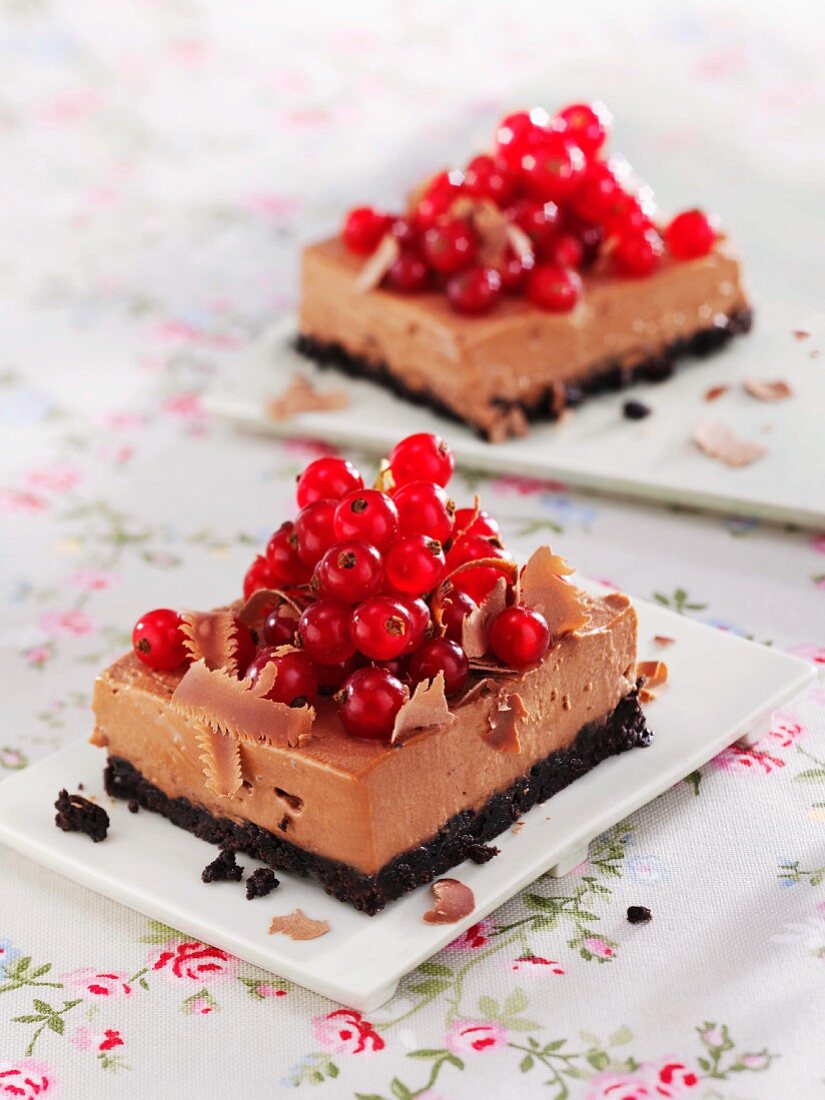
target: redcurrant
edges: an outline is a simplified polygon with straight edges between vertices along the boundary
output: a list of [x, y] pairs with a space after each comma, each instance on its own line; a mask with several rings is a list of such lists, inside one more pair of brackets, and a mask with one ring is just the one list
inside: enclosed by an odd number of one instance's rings
[[356, 650], [350, 635], [349, 626], [352, 608], [342, 602], [329, 599], [321, 599], [312, 603], [304, 610], [299, 621], [299, 631], [304, 650], [310, 659], [319, 664], [336, 664], [352, 656]]
[[463, 191], [463, 174], [458, 171], [438, 173], [429, 183], [423, 195], [416, 205], [414, 215], [416, 225], [422, 231], [426, 230], [448, 215], [453, 204]]
[[447, 275], [452, 274], [466, 267], [473, 261], [477, 248], [477, 242], [475, 236], [467, 225], [461, 221], [451, 221], [434, 225], [425, 231], [422, 240], [423, 255], [430, 267], [438, 273]]
[[515, 176], [502, 159], [483, 154], [472, 159], [465, 172], [464, 190], [474, 197], [490, 199], [500, 206], [504, 206], [513, 198], [517, 184]]
[[249, 599], [254, 592], [263, 589], [271, 589], [279, 587], [279, 581], [266, 558], [262, 555], [257, 555], [255, 559], [245, 575], [243, 583], [243, 590], [244, 600]]
[[701, 210], [696, 209], [683, 212], [675, 216], [665, 230], [665, 238], [668, 248], [672, 255], [678, 259], [690, 259], [702, 257], [710, 252], [717, 238], [717, 234], [712, 221]]
[[445, 695], [450, 696], [461, 690], [465, 685], [469, 671], [468, 659], [462, 647], [454, 641], [444, 637], [427, 640], [412, 654], [409, 664], [409, 673], [411, 680], [415, 683], [432, 680], [437, 676], [439, 672], [443, 672], [445, 683]]
[[389, 455], [389, 463], [395, 486], [398, 487], [414, 481], [430, 481], [444, 487], [448, 484], [454, 470], [454, 460], [447, 444], [440, 436], [427, 433], [416, 433], [405, 438], [395, 445]]
[[553, 132], [542, 138], [541, 143], [528, 150], [522, 158], [522, 177], [528, 194], [542, 202], [566, 200], [577, 188], [585, 172], [586, 163], [584, 155], [578, 145], [562, 134]]
[[294, 651], [278, 655], [273, 647], [262, 650], [248, 668], [246, 676], [254, 685], [265, 668], [271, 664], [275, 666], [276, 676], [272, 687], [265, 696], [266, 699], [286, 704], [291, 707], [301, 707], [312, 703], [319, 691], [319, 677], [315, 666], [306, 654], [299, 651]]
[[273, 534], [267, 546], [266, 556], [272, 572], [280, 585], [299, 585], [308, 582], [311, 576], [311, 568], [304, 563], [298, 555], [297, 540], [294, 530], [294, 524], [288, 520]]
[[263, 640], [267, 646], [276, 648], [280, 646], [293, 645], [298, 627], [298, 619], [290, 609], [286, 609], [282, 606], [270, 612], [263, 625]]
[[410, 595], [418, 596], [431, 592], [438, 584], [444, 574], [445, 558], [441, 543], [422, 534], [404, 535], [392, 543], [385, 553], [384, 566], [387, 581], [394, 591]]
[[539, 264], [529, 273], [526, 292], [528, 300], [539, 309], [551, 312], [568, 312], [574, 308], [582, 291], [581, 279], [575, 272], [549, 264]]
[[240, 676], [244, 675], [245, 670], [254, 661], [257, 650], [255, 639], [252, 632], [246, 624], [236, 617], [234, 621], [234, 628], [232, 634], [232, 639], [234, 646], [234, 660]]
[[611, 118], [604, 104], [598, 102], [593, 104], [572, 104], [559, 111], [553, 120], [554, 128], [574, 140], [588, 159], [592, 158], [606, 141]]
[[313, 589], [316, 583], [321, 596], [335, 599], [348, 604], [358, 603], [377, 592], [383, 580], [383, 566], [381, 556], [374, 546], [362, 541], [346, 540], [335, 544], [326, 552], [317, 566], [313, 584]]
[[363, 479], [352, 463], [340, 457], [324, 456], [310, 463], [299, 477], [297, 487], [297, 502], [300, 509], [318, 500], [339, 500], [348, 493], [363, 486]]
[[412, 622], [409, 610], [400, 601], [388, 596], [372, 596], [356, 607], [351, 613], [350, 634], [355, 648], [371, 660], [387, 660], [400, 656], [406, 649], [412, 630]]
[[550, 120], [547, 112], [540, 108], [533, 108], [532, 110], [515, 112], [502, 119], [497, 128], [495, 136], [495, 148], [498, 156], [512, 171], [520, 170], [522, 156], [529, 148], [543, 140], [550, 130]]
[[446, 285], [446, 294], [450, 305], [454, 311], [464, 314], [479, 315], [489, 312], [497, 303], [501, 294], [501, 277], [495, 268], [476, 265], [459, 272], [451, 277]]
[[[492, 539], [477, 535], [469, 535], [461, 538], [453, 545], [447, 555], [447, 574], [460, 565], [483, 558], [499, 558], [506, 562], [510, 558], [496, 537]], [[494, 586], [501, 576], [509, 577], [509, 573], [504, 569], [500, 570], [492, 566], [481, 566], [463, 570], [450, 578], [455, 589], [465, 592], [477, 603], [481, 602]]]
[[169, 609], [157, 609], [144, 614], [135, 624], [132, 635], [133, 650], [143, 664], [154, 670], [171, 670], [188, 663], [189, 657], [184, 642], [181, 617], [177, 612]]
[[335, 535], [338, 540], [361, 540], [368, 543], [380, 551], [384, 550], [395, 537], [398, 527], [398, 512], [395, 504], [390, 496], [376, 489], [359, 489], [349, 494], [340, 501], [334, 513], [333, 524]]
[[445, 544], [452, 533], [454, 524], [455, 505], [441, 486], [428, 481], [414, 481], [401, 486], [394, 492], [393, 497], [399, 515], [398, 530], [399, 534], [424, 534]]
[[658, 268], [664, 250], [662, 241], [656, 230], [650, 229], [644, 232], [631, 233], [618, 239], [611, 254], [611, 258], [616, 271], [623, 275], [634, 277], [644, 277], [650, 275]]
[[352, 736], [363, 738], [389, 741], [398, 712], [409, 697], [408, 689], [386, 668], [369, 667], [356, 670], [347, 678], [341, 691], [336, 698], [339, 704], [338, 714], [344, 729]]
[[547, 652], [550, 644], [550, 632], [546, 621], [540, 613], [522, 606], [515, 606], [504, 609], [493, 622], [490, 632], [490, 646], [496, 657], [506, 665], [517, 668], [525, 667], [541, 661]]
[[410, 249], [404, 249], [398, 257], [391, 265], [384, 278], [384, 282], [389, 289], [403, 293], [416, 293], [425, 289], [429, 282], [429, 275], [427, 267], [424, 261], [418, 253]]
[[295, 520], [294, 532], [297, 539], [297, 552], [302, 562], [309, 567], [314, 567], [323, 554], [335, 541], [333, 526], [333, 516], [336, 506], [336, 501], [324, 499], [315, 501], [301, 509]]
[[441, 615], [446, 637], [461, 644], [463, 637], [463, 626], [465, 618], [477, 608], [476, 602], [466, 593], [453, 587], [442, 602], [442, 611]]
[[496, 268], [501, 280], [502, 292], [508, 294], [520, 294], [523, 289], [527, 274], [534, 264], [534, 257], [529, 252], [520, 258], [508, 248], [503, 259], [496, 264]]
[[558, 207], [552, 202], [541, 202], [530, 199], [522, 199], [508, 210], [507, 215], [529, 238], [535, 251], [539, 251], [551, 242], [555, 235], [559, 217]]
[[370, 207], [362, 207], [351, 210], [347, 215], [342, 230], [342, 236], [344, 243], [350, 251], [363, 255], [368, 255], [374, 251], [383, 235], [388, 231], [391, 220], [389, 216]]
[[411, 626], [408, 644], [404, 652], [409, 653], [416, 649], [424, 640], [430, 627], [431, 622], [429, 605], [424, 599], [398, 595], [397, 600], [406, 610], [410, 618]]
[[483, 509], [465, 507], [459, 509], [455, 512], [454, 531], [456, 539], [469, 535], [478, 535], [494, 539], [500, 539], [501, 531], [499, 524], [490, 513]]

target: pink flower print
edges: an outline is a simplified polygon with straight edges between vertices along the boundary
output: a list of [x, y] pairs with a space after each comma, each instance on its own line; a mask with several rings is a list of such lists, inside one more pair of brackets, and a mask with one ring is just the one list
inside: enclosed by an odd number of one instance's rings
[[128, 444], [112, 443], [104, 443], [96, 449], [96, 453], [99, 458], [110, 465], [116, 466], [120, 466], [130, 461], [134, 454], [134, 447]]
[[124, 1041], [119, 1031], [115, 1029], [107, 1029], [102, 1032], [94, 1032], [86, 1025], [76, 1028], [69, 1040], [76, 1049], [85, 1052], [89, 1051], [106, 1052], [124, 1045]]
[[445, 1047], [453, 1054], [459, 1057], [476, 1053], [487, 1053], [504, 1046], [507, 1039], [506, 1029], [496, 1021], [482, 1022], [459, 1020], [452, 1025], [445, 1037]]
[[459, 950], [468, 949], [477, 949], [482, 947], [489, 942], [489, 935], [491, 927], [491, 922], [483, 920], [472, 925], [463, 933], [448, 945], [448, 949], [455, 949]]
[[713, 759], [712, 764], [715, 769], [732, 773], [747, 774], [748, 772], [767, 775], [785, 766], [785, 761], [778, 757], [756, 747], [752, 746], [732, 745], [725, 749]]
[[784, 712], [776, 712], [773, 724], [768, 737], [784, 748], [792, 746], [798, 738], [806, 733], [805, 727], [794, 717]]
[[68, 1041], [79, 1050], [85, 1052], [95, 1047], [97, 1043], [90, 1028], [84, 1025], [74, 1030], [71, 1035]]
[[564, 483], [552, 480], [543, 480], [532, 478], [516, 476], [505, 476], [495, 479], [492, 484], [493, 489], [499, 492], [513, 494], [519, 496], [533, 496], [545, 492], [565, 492], [568, 488]]
[[171, 59], [186, 65], [197, 65], [202, 63], [207, 55], [207, 48], [204, 41], [193, 38], [186, 37], [173, 39], [168, 48]]
[[591, 1078], [585, 1100], [651, 1100], [657, 1096], [653, 1085], [640, 1076], [634, 1073], [616, 1073], [612, 1071], [604, 1071]]
[[132, 988], [122, 976], [116, 973], [108, 972], [99, 972], [92, 967], [79, 969], [61, 976], [69, 986], [81, 992], [91, 998], [98, 998], [117, 999], [131, 994]]
[[98, 1050], [102, 1052], [109, 1051], [125, 1044], [118, 1030], [112, 1029], [106, 1029], [103, 1039], [98, 1045]]
[[306, 439], [291, 439], [283, 442], [283, 450], [289, 456], [303, 461], [307, 461], [328, 455], [334, 455], [338, 453], [334, 448], [324, 442]]
[[108, 415], [103, 419], [104, 426], [117, 430], [124, 430], [137, 429], [143, 427], [146, 422], [146, 417], [141, 414], [129, 412], [117, 412]]
[[201, 405], [200, 394], [192, 392], [178, 394], [164, 400], [161, 404], [161, 409], [166, 412], [185, 421], [201, 421], [206, 417]]
[[71, 610], [47, 612], [40, 617], [40, 627], [50, 637], [81, 637], [94, 633], [96, 627], [92, 619], [83, 611], [76, 609]]
[[368, 1020], [364, 1019], [362, 1014], [356, 1010], [343, 1008], [313, 1019], [313, 1035], [316, 1041], [337, 1054], [355, 1054], [378, 1051], [384, 1048], [385, 1042]]
[[24, 513], [32, 514], [44, 511], [47, 507], [47, 502], [41, 497], [31, 492], [11, 489], [0, 489], [0, 513]]
[[770, 1057], [765, 1053], [761, 1052], [751, 1053], [749, 1052], [742, 1055], [740, 1060], [747, 1069], [754, 1071], [762, 1071], [768, 1068], [770, 1064]]
[[708, 1028], [700, 1033], [700, 1039], [703, 1044], [709, 1047], [717, 1047], [722, 1046], [725, 1041], [725, 1036], [720, 1028]]
[[825, 645], [809, 644], [801, 644], [790, 648], [789, 652], [818, 666], [825, 666]]
[[27, 663], [36, 668], [41, 668], [50, 660], [53, 655], [49, 646], [44, 645], [35, 646], [26, 651], [24, 655]]
[[44, 1096], [50, 1100], [56, 1100], [59, 1090], [49, 1067], [42, 1063], [29, 1058], [16, 1060], [0, 1060], [0, 1098], [16, 1098], [16, 1100], [41, 1100]]
[[301, 208], [298, 200], [292, 196], [281, 195], [270, 193], [257, 193], [250, 196], [247, 201], [250, 208], [254, 212], [276, 220], [287, 220], [296, 216]]
[[82, 591], [86, 592], [103, 591], [113, 587], [120, 583], [119, 575], [111, 571], [87, 569], [76, 571], [69, 579], [69, 585]]
[[80, 122], [98, 112], [102, 107], [103, 101], [101, 93], [97, 89], [89, 88], [63, 93], [47, 104], [40, 114], [44, 122], [57, 125], [73, 125]]
[[30, 471], [25, 480], [29, 487], [55, 493], [64, 493], [77, 486], [82, 479], [81, 473], [74, 467], [63, 464], [55, 464], [48, 467], [44, 467]]
[[198, 330], [189, 323], [174, 319], [170, 319], [157, 325], [154, 330], [154, 334], [157, 338], [167, 341], [188, 344], [195, 344], [198, 340]]
[[153, 970], [162, 972], [171, 978], [196, 981], [205, 984], [234, 976], [237, 966], [237, 959], [221, 949], [195, 941], [185, 941], [177, 943], [173, 942], [166, 945], [156, 957], [150, 961]]
[[187, 1009], [190, 1014], [199, 1014], [204, 1015], [212, 1013], [215, 1009], [215, 1004], [213, 998], [203, 995], [188, 1001], [187, 1005]]
[[261, 982], [253, 988], [256, 995], [262, 998], [279, 998], [287, 995], [287, 990], [279, 988], [269, 983]]
[[814, 536], [812, 543], [812, 549], [817, 553], [825, 555], [825, 533]]
[[654, 1067], [656, 1094], [669, 1100], [684, 1096], [699, 1085], [699, 1076], [696, 1071], [679, 1060], [671, 1059], [663, 1062], [658, 1068]]
[[615, 953], [614, 948], [602, 939], [598, 937], [586, 937], [583, 941], [583, 945], [590, 953], [598, 958], [607, 959], [614, 957]]
[[545, 957], [534, 955], [524, 955], [516, 958], [511, 965], [512, 971], [527, 971], [551, 973], [557, 975], [564, 975], [565, 971], [556, 960], [549, 959]]

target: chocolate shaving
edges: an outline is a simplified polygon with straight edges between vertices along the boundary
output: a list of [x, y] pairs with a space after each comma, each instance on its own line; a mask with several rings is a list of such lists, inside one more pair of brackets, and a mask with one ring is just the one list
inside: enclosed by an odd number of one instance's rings
[[704, 400], [708, 402], [715, 401], [729, 391], [730, 387], [727, 385], [717, 385], [709, 388], [704, 395]]
[[476, 700], [489, 696], [496, 690], [494, 680], [488, 677], [481, 679], [471, 686], [461, 698], [454, 702], [454, 708], [465, 706]]
[[294, 940], [302, 941], [315, 939], [329, 932], [330, 928], [329, 922], [325, 920], [318, 920], [308, 917], [300, 908], [296, 908], [292, 913], [273, 917], [269, 929], [269, 934], [283, 934]]
[[642, 704], [654, 701], [657, 697], [654, 693], [643, 687], [644, 688], [639, 689], [639, 699]]
[[660, 635], [654, 635], [653, 641], [659, 646], [666, 647], [675, 644], [676, 639], [668, 636]]
[[756, 461], [767, 453], [767, 448], [757, 442], [739, 439], [730, 427], [720, 421], [702, 421], [695, 429], [692, 437], [695, 444], [708, 456], [718, 460], [731, 467], [743, 467]]
[[519, 226], [514, 223], [508, 222], [507, 231], [508, 242], [512, 250], [522, 263], [529, 262], [534, 258], [533, 244], [530, 238]]
[[498, 697], [488, 716], [488, 729], [481, 732], [482, 740], [496, 751], [511, 754], [519, 753], [521, 749], [518, 733], [519, 723], [530, 715], [520, 695], [515, 692]]
[[258, 625], [265, 616], [273, 609], [280, 608], [284, 605], [293, 613], [296, 619], [300, 617], [303, 609], [296, 601], [292, 595], [282, 590], [263, 588], [252, 593], [236, 612], [238, 618], [246, 625], [250, 627]]
[[636, 667], [637, 675], [644, 678], [644, 687], [649, 690], [664, 685], [668, 679], [668, 667], [664, 662], [656, 660], [638, 662]]
[[451, 217], [468, 220], [478, 239], [478, 259], [485, 265], [494, 266], [503, 260], [509, 243], [508, 227], [511, 224], [497, 205], [489, 199], [477, 199], [467, 196], [461, 196], [453, 202], [450, 211]]
[[546, 620], [554, 638], [582, 629], [590, 622], [590, 613], [584, 592], [563, 578], [573, 573], [573, 569], [547, 546], [542, 546], [535, 551], [522, 570], [519, 589], [519, 602], [540, 612]]
[[518, 669], [498, 663], [491, 659], [473, 659], [469, 661], [469, 666], [471, 671], [494, 675], [519, 676], [523, 673], [524, 669]]
[[793, 335], [795, 339], [800, 340], [804, 340], [810, 337], [810, 332], [803, 330], [793, 330]]
[[184, 645], [193, 662], [203, 660], [209, 670], [224, 669], [237, 673], [237, 632], [234, 613], [228, 609], [206, 612], [185, 611], [182, 615], [181, 631], [184, 637]]
[[501, 576], [482, 602], [464, 618], [462, 626], [462, 646], [469, 659], [481, 658], [487, 653], [489, 646], [489, 635], [493, 622], [506, 607], [507, 599], [507, 580]]
[[355, 286], [358, 291], [366, 292], [378, 287], [385, 275], [400, 256], [400, 245], [397, 237], [391, 233], [387, 233], [383, 237], [375, 250], [363, 266], [355, 282]]
[[331, 411], [347, 408], [350, 399], [344, 390], [336, 389], [323, 392], [318, 391], [304, 375], [296, 375], [288, 386], [278, 395], [270, 399], [266, 404], [266, 415], [272, 420], [278, 422], [286, 421], [303, 412], [320, 411]]
[[442, 879], [431, 884], [431, 888], [434, 898], [434, 906], [423, 915], [423, 922], [430, 924], [451, 924], [463, 919], [473, 912], [475, 905], [475, 899], [472, 890], [458, 879]]
[[401, 743], [411, 734], [427, 729], [438, 728], [454, 721], [454, 717], [450, 712], [445, 693], [445, 680], [443, 671], [439, 671], [438, 675], [431, 681], [423, 681], [417, 684], [412, 695], [401, 707], [396, 716], [390, 741], [391, 745]]
[[777, 402], [791, 397], [793, 392], [789, 384], [783, 380], [769, 380], [749, 378], [743, 382], [743, 389], [753, 397], [764, 402]]

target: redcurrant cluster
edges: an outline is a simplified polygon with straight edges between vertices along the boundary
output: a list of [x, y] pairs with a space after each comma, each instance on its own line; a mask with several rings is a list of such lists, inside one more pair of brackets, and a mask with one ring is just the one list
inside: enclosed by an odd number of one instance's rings
[[[655, 223], [649, 201], [627, 188], [620, 161], [606, 159], [603, 151], [610, 119], [603, 105], [572, 104], [551, 117], [540, 108], [509, 114], [496, 127], [492, 152], [475, 156], [463, 170], [442, 171], [431, 180], [404, 216], [391, 215], [366, 206], [348, 213], [341, 234], [346, 247], [360, 255], [369, 256], [388, 233], [397, 240], [398, 254], [382, 279], [384, 287], [405, 293], [441, 288], [455, 311], [475, 315], [489, 313], [503, 294], [522, 295], [538, 308], [556, 313], [572, 310], [583, 291], [580, 273], [596, 264], [624, 276], [643, 277], [658, 269], [666, 250], [676, 259], [699, 258], [712, 250], [717, 234], [711, 222], [699, 209], [678, 214], [666, 227]], [[496, 262], [482, 261], [482, 242], [473, 220], [473, 199], [493, 204], [517, 231], [522, 247], [514, 247], [512, 236]]]
[[[397, 714], [415, 685], [443, 674], [446, 696], [453, 696], [466, 686], [471, 667], [462, 645], [464, 622], [503, 577], [510, 591], [516, 571], [494, 518], [478, 507], [456, 509], [446, 490], [454, 469], [453, 458], [443, 439], [421, 432], [396, 444], [375, 488], [366, 487], [357, 469], [342, 457], [322, 457], [309, 464], [297, 480], [297, 517], [279, 527], [243, 579], [245, 600], [263, 588], [280, 592], [264, 622], [259, 651], [243, 622], [236, 620], [237, 666], [253, 684], [270, 663], [277, 667], [269, 698], [295, 707], [313, 703], [322, 695], [334, 698], [342, 725], [354, 737], [389, 739]], [[542, 660], [550, 644], [550, 629], [541, 614], [514, 603], [501, 611], [491, 626], [489, 643], [492, 656], [510, 668], [523, 668]], [[171, 669], [187, 663], [179, 615], [162, 608], [141, 618], [133, 635], [136, 656], [153, 669]]]

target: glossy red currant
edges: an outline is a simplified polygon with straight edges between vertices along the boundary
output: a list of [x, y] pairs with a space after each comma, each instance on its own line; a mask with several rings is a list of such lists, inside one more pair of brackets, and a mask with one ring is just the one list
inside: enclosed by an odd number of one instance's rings
[[554, 202], [542, 202], [531, 199], [522, 199], [511, 207], [507, 213], [510, 220], [514, 222], [529, 238], [535, 251], [539, 252], [552, 241], [555, 236], [559, 219], [559, 210]]
[[297, 547], [297, 538], [294, 531], [294, 524], [288, 520], [275, 532], [267, 544], [266, 555], [271, 570], [279, 585], [299, 585], [309, 582], [312, 571], [299, 557]]
[[291, 608], [286, 608], [282, 606], [270, 612], [264, 622], [262, 632], [265, 645], [269, 647], [276, 647], [294, 644], [296, 632], [298, 628], [298, 619]]
[[437, 585], [443, 576], [445, 564], [445, 556], [440, 542], [421, 534], [403, 535], [390, 545], [384, 556], [384, 569], [388, 584], [395, 591], [409, 595], [418, 596], [431, 592]]
[[471, 613], [476, 610], [478, 605], [468, 594], [453, 587], [442, 602], [441, 618], [446, 637], [461, 644], [463, 637], [463, 626], [465, 618]]
[[350, 658], [332, 665], [314, 664], [319, 683], [319, 694], [326, 696], [331, 695], [340, 688], [349, 675], [359, 667], [359, 656], [355, 653]]
[[494, 566], [481, 566], [465, 569], [458, 573], [450, 574], [460, 565], [481, 559], [499, 558], [503, 562], [509, 560], [509, 556], [501, 546], [499, 539], [474, 535], [470, 535], [457, 540], [447, 554], [446, 573], [455, 589], [465, 592], [477, 603], [481, 602], [494, 586], [501, 576], [510, 577], [506, 568], [499, 569]]
[[588, 159], [592, 158], [603, 145], [607, 137], [611, 119], [610, 115], [603, 103], [572, 104], [559, 111], [553, 121], [554, 129], [573, 139]]
[[456, 509], [454, 523], [454, 533], [456, 538], [462, 538], [468, 535], [477, 535], [500, 540], [501, 529], [498, 523], [490, 513], [483, 509], [477, 509], [469, 507]]
[[542, 202], [565, 200], [575, 191], [582, 180], [586, 165], [585, 157], [578, 145], [560, 133], [552, 132], [542, 138], [541, 143], [528, 150], [522, 158], [522, 179], [529, 195]]
[[243, 583], [243, 593], [245, 601], [257, 590], [279, 588], [279, 581], [265, 556], [258, 554], [245, 575]]
[[585, 172], [576, 191], [571, 200], [572, 207], [580, 216], [592, 223], [598, 223], [608, 216], [616, 195], [621, 189], [613, 169], [605, 162], [597, 160], [587, 165]]
[[493, 622], [490, 632], [490, 647], [497, 658], [505, 665], [516, 668], [526, 667], [542, 660], [548, 650], [550, 642], [550, 632], [546, 621], [540, 613], [522, 606], [515, 606], [504, 609]]
[[394, 539], [398, 529], [398, 511], [393, 499], [387, 494], [375, 489], [359, 489], [349, 494], [340, 501], [335, 510], [333, 521], [333, 529], [338, 540], [354, 539], [366, 542], [382, 552]]
[[416, 293], [426, 289], [429, 283], [429, 272], [425, 262], [416, 251], [409, 249], [404, 249], [399, 256], [391, 265], [384, 278], [384, 283], [389, 289], [403, 293]]
[[550, 120], [547, 112], [540, 108], [534, 108], [528, 111], [520, 111], [505, 116], [498, 125], [495, 135], [495, 147], [498, 159], [504, 162], [511, 170], [516, 171], [520, 169], [522, 157], [527, 150], [545, 138], [550, 130]]
[[314, 501], [302, 508], [296, 517], [294, 531], [297, 541], [297, 552], [302, 562], [309, 567], [314, 567], [324, 553], [336, 540], [333, 525], [333, 518], [337, 501], [323, 499]]
[[495, 266], [501, 280], [502, 292], [508, 294], [520, 294], [523, 290], [527, 274], [534, 265], [535, 260], [532, 254], [527, 253], [522, 257], [517, 256], [512, 250], [508, 249], [503, 258]]
[[419, 230], [424, 231], [449, 215], [454, 202], [462, 194], [464, 179], [461, 171], [439, 172], [429, 183], [424, 193], [416, 205], [413, 218]]
[[356, 670], [347, 679], [337, 698], [339, 717], [344, 728], [352, 737], [389, 741], [398, 712], [409, 697], [408, 690], [387, 668], [368, 667]]
[[432, 226], [423, 233], [422, 246], [424, 259], [434, 271], [444, 275], [450, 275], [466, 267], [474, 260], [477, 249], [476, 237], [467, 224], [462, 221], [448, 221]]
[[580, 239], [575, 235], [568, 233], [562, 233], [553, 239], [542, 251], [542, 261], [564, 269], [580, 269], [584, 259], [584, 248]]
[[445, 544], [452, 534], [454, 524], [455, 504], [441, 486], [432, 482], [422, 481], [414, 481], [401, 486], [393, 493], [393, 500], [398, 511], [398, 533], [402, 535], [409, 534], [421, 534], [426, 535]]
[[650, 229], [644, 232], [629, 233], [617, 239], [611, 255], [611, 260], [616, 271], [625, 276], [644, 277], [653, 273], [660, 264], [664, 249], [661, 238], [655, 230]]
[[320, 599], [310, 604], [301, 615], [299, 622], [299, 632], [304, 651], [313, 662], [327, 665], [336, 664], [351, 657], [355, 651], [349, 628], [352, 610], [350, 606], [339, 601], [328, 599]]
[[381, 556], [375, 547], [363, 541], [346, 540], [335, 544], [325, 553], [317, 567], [313, 582], [320, 595], [351, 604], [358, 603], [377, 592], [383, 582], [384, 570]]
[[448, 697], [455, 694], [465, 686], [469, 671], [469, 665], [467, 657], [461, 646], [447, 637], [426, 640], [412, 655], [409, 662], [409, 676], [414, 683], [433, 680], [440, 672], [444, 674], [445, 693]]
[[292, 707], [299, 707], [311, 704], [317, 695], [319, 688], [319, 677], [315, 666], [305, 653], [297, 651], [277, 655], [274, 647], [262, 650], [248, 668], [246, 676], [254, 685], [267, 666], [272, 665], [276, 671], [273, 685], [264, 698]]
[[465, 170], [464, 188], [467, 193], [476, 198], [488, 199], [503, 207], [514, 197], [517, 185], [516, 176], [502, 158], [495, 158], [486, 154], [482, 154], [472, 159]]
[[371, 660], [389, 660], [399, 656], [405, 651], [412, 631], [412, 620], [408, 609], [398, 600], [390, 596], [372, 596], [356, 607], [351, 613], [350, 634], [355, 648]]
[[361, 255], [367, 255], [373, 252], [384, 234], [388, 231], [391, 221], [389, 216], [371, 207], [360, 207], [350, 211], [346, 216], [342, 230], [342, 236], [344, 243], [349, 250]]
[[678, 259], [692, 259], [707, 255], [712, 249], [717, 238], [717, 232], [711, 219], [698, 209], [694, 209], [677, 214], [665, 229], [665, 239], [670, 253]]
[[446, 293], [448, 301], [453, 310], [459, 313], [471, 315], [480, 315], [488, 313], [495, 307], [501, 296], [501, 276], [495, 268], [476, 265], [459, 272], [451, 277], [446, 285]]
[[135, 624], [132, 635], [132, 643], [135, 654], [143, 664], [152, 669], [160, 671], [172, 670], [188, 663], [189, 658], [184, 642], [181, 617], [176, 611], [169, 609], [155, 609], [144, 614]]
[[408, 643], [404, 654], [413, 652], [423, 642], [431, 626], [430, 607], [424, 599], [400, 595], [395, 598], [402, 605], [409, 615], [411, 627]]
[[395, 445], [389, 455], [389, 464], [396, 488], [414, 481], [430, 481], [446, 488], [454, 470], [454, 460], [447, 444], [440, 436], [428, 433], [416, 433], [405, 438]]
[[538, 264], [529, 274], [526, 287], [526, 294], [529, 301], [538, 308], [550, 312], [567, 312], [573, 309], [578, 301], [582, 291], [582, 282], [576, 272], [549, 264]]
[[318, 500], [339, 500], [348, 493], [363, 486], [363, 479], [353, 464], [343, 458], [330, 456], [323, 456], [310, 463], [299, 477], [297, 487], [297, 502], [300, 509]]

